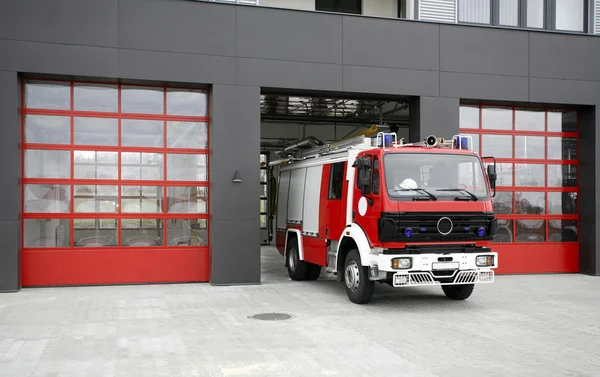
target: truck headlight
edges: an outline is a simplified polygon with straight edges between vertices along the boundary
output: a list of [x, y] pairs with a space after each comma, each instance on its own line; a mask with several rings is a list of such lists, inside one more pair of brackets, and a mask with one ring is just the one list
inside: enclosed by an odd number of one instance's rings
[[482, 267], [493, 266], [494, 264], [494, 256], [492, 255], [481, 255], [476, 257], [476, 264], [478, 267]]
[[412, 258], [410, 257], [402, 257], [400, 258], [396, 258], [392, 259], [392, 268], [397, 269], [408, 269], [412, 267]]

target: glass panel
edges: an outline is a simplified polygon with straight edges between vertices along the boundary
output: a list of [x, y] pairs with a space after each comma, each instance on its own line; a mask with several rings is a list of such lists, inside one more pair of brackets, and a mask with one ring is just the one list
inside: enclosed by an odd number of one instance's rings
[[117, 219], [95, 219], [74, 219], [74, 247], [94, 247], [117, 246]]
[[575, 111], [548, 111], [548, 132], [578, 132], [578, 113]]
[[122, 146], [154, 147], [164, 147], [164, 134], [163, 129], [164, 125], [163, 121], [142, 120], [122, 119]]
[[559, 220], [548, 220], [548, 232], [549, 242], [578, 242], [578, 224], [577, 220], [571, 220], [561, 219]]
[[162, 213], [163, 197], [163, 186], [122, 186], [122, 195], [121, 200], [123, 213]]
[[516, 144], [516, 158], [537, 159], [545, 159], [545, 138], [541, 136], [516, 136], [515, 142]]
[[262, 155], [261, 153], [260, 158], [261, 167], [265, 166], [265, 165], [267, 161], [267, 156], [263, 154]]
[[544, 28], [544, 0], [527, 0], [526, 8], [527, 10], [527, 27], [534, 28]]
[[542, 219], [537, 220], [516, 220], [516, 243], [541, 242], [546, 242], [546, 221]]
[[267, 213], [268, 210], [267, 201], [266, 199], [262, 199], [260, 202], [260, 212], [263, 213]]
[[556, 4], [556, 29], [559, 30], [584, 32], [584, 0], [555, 0]]
[[498, 224], [494, 238], [493, 237], [493, 242], [500, 243], [513, 243], [514, 226], [513, 221], [504, 219], [498, 219]]
[[127, 180], [163, 180], [164, 178], [163, 154], [155, 153], [127, 152], [122, 152], [122, 179]]
[[74, 151], [74, 172], [75, 178], [82, 179], [118, 179], [118, 152], [79, 151]]
[[496, 196], [493, 199], [493, 205], [494, 213], [499, 214], [513, 214], [513, 192], [496, 192]]
[[61, 110], [70, 110], [70, 83], [64, 83], [44, 81], [39, 81], [37, 82], [27, 82], [25, 88], [25, 107], [28, 108], [46, 109]]
[[498, 158], [513, 158], [513, 137], [509, 135], [486, 135], [482, 135], [482, 155], [488, 156], [492, 156]]
[[25, 115], [25, 143], [56, 144], [70, 144], [70, 117], [40, 115]]
[[30, 149], [25, 151], [25, 178], [70, 178], [71, 163], [70, 152], [68, 151], [44, 150], [32, 150]]
[[125, 113], [157, 114], [164, 114], [164, 90], [160, 88], [139, 87], [133, 86], [122, 86], [121, 91], [121, 111]]
[[515, 110], [515, 124], [516, 130], [521, 130], [536, 131], [545, 132], [545, 110]]
[[167, 154], [167, 179], [170, 180], [197, 181], [207, 181], [207, 155], [201, 154], [202, 155], [190, 154]]
[[537, 215], [542, 215], [546, 213], [546, 201], [544, 192], [516, 192], [516, 214]]
[[167, 89], [167, 114], [170, 115], [195, 116], [207, 116], [207, 94], [202, 91], [198, 91], [179, 89]]
[[24, 219], [24, 241], [23, 248], [39, 248], [69, 247], [70, 239], [70, 219], [56, 219], [47, 218], [43, 219]]
[[208, 246], [208, 240], [207, 219], [167, 219], [167, 246]]
[[200, 149], [204, 149], [208, 147], [207, 127], [207, 123], [193, 122], [169, 121], [167, 124], [167, 146], [170, 148], [181, 148]]
[[78, 145], [114, 146], [118, 145], [118, 119], [102, 118], [76, 117], [74, 119], [74, 143]]
[[[497, 187], [508, 187], [513, 186], [513, 163], [497, 163], [496, 166], [497, 179], [496, 184]], [[483, 165], [485, 165], [486, 170], [488, 165], [492, 164], [487, 162]]]
[[261, 197], [267, 197], [268, 195], [268, 186], [266, 185], [261, 185]]
[[482, 108], [482, 128], [484, 129], [513, 130], [513, 113], [512, 109], [496, 108]]
[[481, 23], [490, 24], [490, 17], [491, 13], [490, 8], [490, 0], [459, 0], [458, 18], [459, 22], [474, 23]]
[[163, 246], [163, 219], [121, 219], [121, 242], [122, 246], [135, 246], [139, 247], [158, 246]]
[[260, 182], [262, 183], [266, 183], [267, 181], [267, 170], [265, 169], [261, 169], [260, 174]]
[[117, 212], [118, 198], [118, 190], [117, 186], [99, 185], [75, 185], [74, 188], [74, 212], [93, 213], [113, 213]]
[[578, 184], [577, 179], [577, 165], [548, 165], [548, 187], [577, 187]]
[[577, 160], [577, 138], [548, 137], [548, 159], [563, 160]]
[[545, 186], [546, 182], [545, 177], [545, 166], [542, 164], [516, 164], [516, 186], [526, 186], [541, 187]]
[[74, 109], [82, 111], [118, 112], [118, 91], [117, 86], [113, 85], [95, 84], [85, 84], [75, 83], [74, 92]]
[[208, 192], [206, 187], [167, 187], [167, 203], [168, 213], [207, 213]]
[[460, 122], [460, 128], [470, 128], [477, 129], [479, 128], [480, 118], [479, 107], [469, 106], [460, 106], [460, 117], [459, 115]]
[[260, 227], [263, 228], [267, 228], [267, 215], [260, 215]]
[[548, 213], [552, 215], [559, 215], [563, 214], [567, 215], [572, 214], [578, 214], [578, 193], [574, 192], [548, 192]]
[[499, 24], [505, 26], [519, 26], [519, 0], [499, 0]]
[[25, 213], [66, 213], [70, 212], [70, 185], [45, 184], [25, 184], [24, 197]]

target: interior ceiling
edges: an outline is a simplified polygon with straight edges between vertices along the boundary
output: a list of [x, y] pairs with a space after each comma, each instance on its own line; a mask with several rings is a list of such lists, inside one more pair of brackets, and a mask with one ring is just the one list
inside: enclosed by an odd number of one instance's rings
[[288, 122], [292, 123], [335, 124], [363, 125], [367, 127], [373, 124], [401, 126], [408, 126], [408, 101], [395, 101], [314, 97], [290, 96], [271, 94], [261, 95], [261, 118], [263, 122], [276, 122], [281, 123]]

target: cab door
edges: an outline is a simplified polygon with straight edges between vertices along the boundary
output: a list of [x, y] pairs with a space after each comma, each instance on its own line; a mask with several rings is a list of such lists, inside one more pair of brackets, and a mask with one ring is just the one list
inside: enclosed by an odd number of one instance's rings
[[321, 189], [320, 234], [327, 239], [338, 240], [341, 235], [346, 224], [346, 215], [347, 183], [345, 179], [347, 166], [347, 161], [343, 161], [325, 165], [323, 169], [322, 185]]

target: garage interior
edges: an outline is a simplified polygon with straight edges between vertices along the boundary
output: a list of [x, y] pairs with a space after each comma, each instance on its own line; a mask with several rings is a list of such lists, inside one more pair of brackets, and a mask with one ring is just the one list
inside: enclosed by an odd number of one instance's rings
[[260, 105], [261, 113], [261, 146], [260, 209], [261, 245], [274, 245], [274, 229], [275, 219], [272, 215], [274, 209], [272, 204], [274, 196], [273, 186], [277, 179], [278, 167], [268, 168], [268, 162], [297, 151], [362, 135], [374, 137], [377, 132], [396, 132], [399, 139], [409, 140], [409, 98], [379, 98], [375, 96], [344, 96], [297, 92], [291, 93], [272, 92], [267, 90], [262, 92]]

